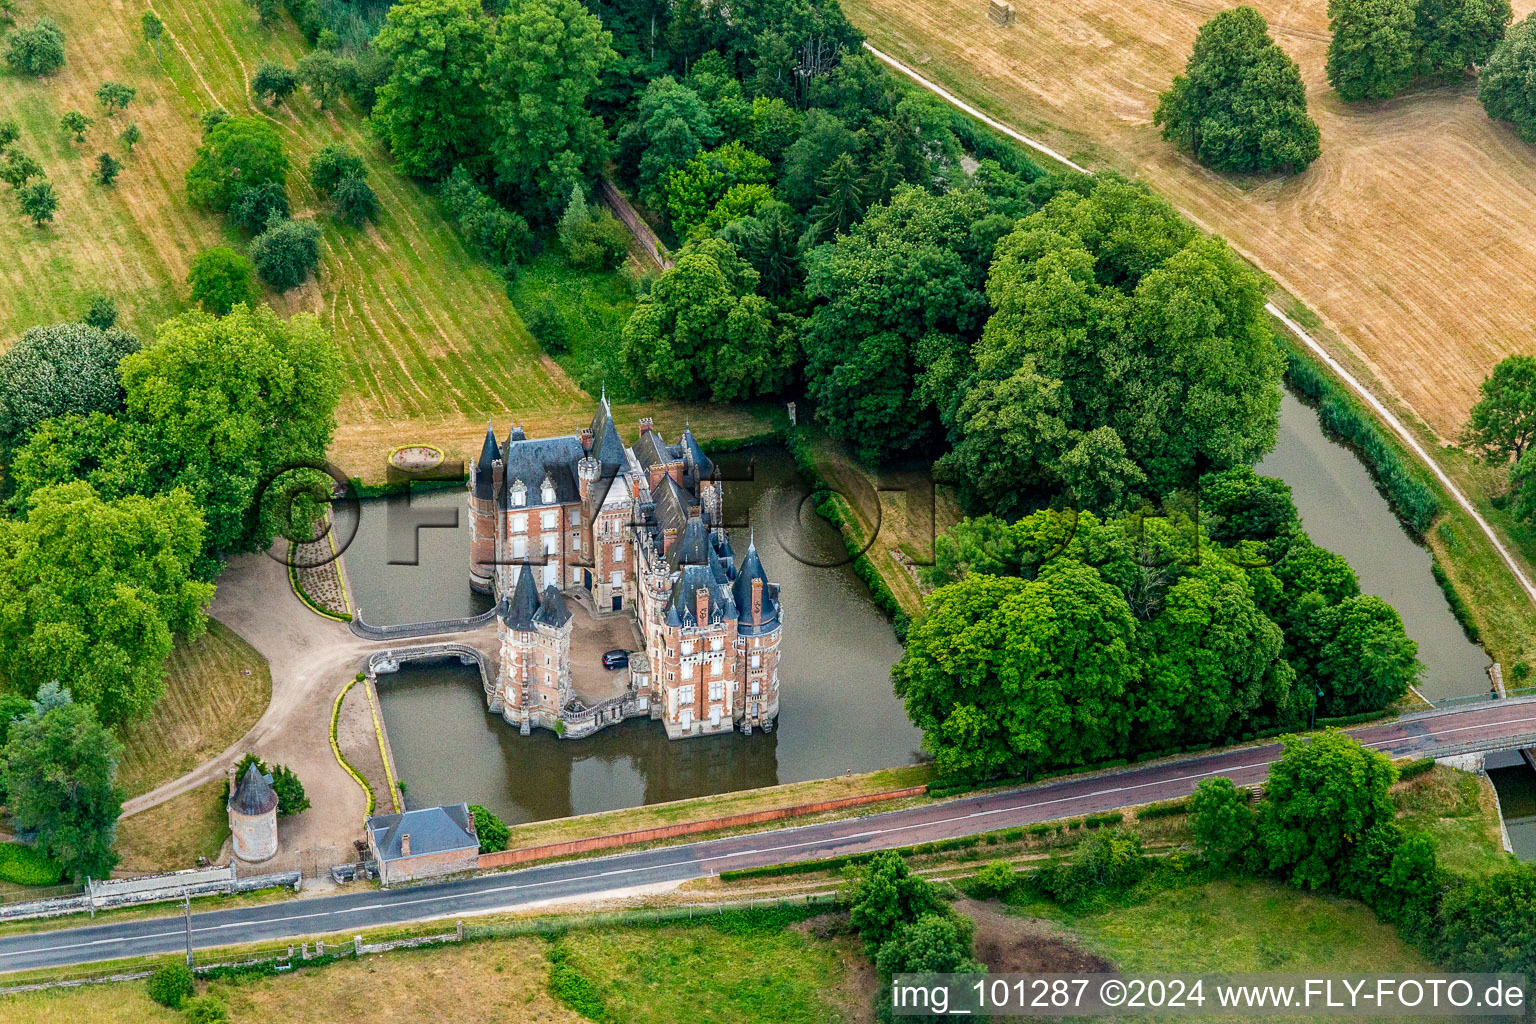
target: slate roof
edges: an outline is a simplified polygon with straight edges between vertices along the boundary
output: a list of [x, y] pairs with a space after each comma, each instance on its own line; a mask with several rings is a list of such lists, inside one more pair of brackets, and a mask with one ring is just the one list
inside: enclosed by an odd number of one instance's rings
[[699, 625], [697, 619], [695, 593], [702, 588], [709, 593], [709, 622], [716, 622], [737, 616], [737, 609], [729, 589], [717, 581], [708, 565], [686, 565], [681, 570], [664, 607], [666, 623], [672, 626], [690, 627]]
[[534, 580], [534, 569], [525, 562], [521, 567], [513, 594], [509, 599], [504, 597], [499, 610], [502, 619], [510, 629], [521, 631], [532, 631], [534, 627], [534, 618], [540, 607], [539, 595]]
[[[591, 428], [594, 441], [593, 454], [598, 460], [603, 470], [603, 476], [607, 477], [619, 471], [626, 463], [624, 447], [612, 419], [611, 411], [604, 388]], [[578, 454], [576, 458], [580, 458], [578, 440]]]
[[702, 480], [709, 477], [714, 472], [714, 465], [703, 452], [700, 446], [692, 433], [691, 428], [685, 427], [679, 447], [684, 451], [686, 460], [692, 466], [696, 480]]
[[648, 471], [655, 466], [669, 464], [680, 459], [680, 453], [672, 446], [666, 444], [657, 430], [653, 429], [643, 432], [633, 449], [635, 455], [642, 468]]
[[[776, 625], [780, 614], [778, 585], [768, 582], [766, 573], [753, 543], [749, 543], [749, 548], [735, 579], [732, 589], [733, 600], [739, 611], [738, 632], [757, 632]], [[753, 619], [751, 602], [752, 582], [755, 578], [763, 581], [760, 615]]]
[[687, 519], [683, 530], [667, 553], [668, 564], [674, 571], [682, 565], [709, 565], [709, 549], [707, 531], [701, 518], [693, 517]]
[[454, 805], [418, 809], [400, 813], [374, 816], [368, 819], [367, 826], [381, 861], [393, 861], [402, 859], [400, 836], [410, 834], [411, 857], [480, 847], [472, 826], [472, 817], [465, 802]]
[[240, 814], [251, 816], [266, 814], [274, 810], [279, 802], [272, 784], [272, 775], [260, 773], [256, 765], [252, 764], [247, 769], [231, 796], [229, 804], [230, 808]]
[[492, 423], [488, 420], [487, 429], [480, 456], [476, 464], [474, 484], [474, 497], [487, 500], [492, 498], [494, 489], [493, 476], [493, 462], [502, 456], [494, 434]]
[[[533, 617], [534, 622], [559, 628], [571, 619], [571, 614], [560, 591], [553, 585], [548, 585], [545, 590], [537, 612]], [[527, 571], [523, 575], [529, 575]]]
[[510, 494], [513, 482], [521, 480], [527, 490], [527, 506], [548, 504], [542, 501], [541, 488], [547, 474], [555, 488], [555, 504], [569, 504], [579, 501], [580, 493], [575, 468], [584, 453], [579, 439], [574, 434], [554, 438], [510, 440], [503, 453], [505, 465], [504, 492], [499, 498], [503, 506], [510, 507]]

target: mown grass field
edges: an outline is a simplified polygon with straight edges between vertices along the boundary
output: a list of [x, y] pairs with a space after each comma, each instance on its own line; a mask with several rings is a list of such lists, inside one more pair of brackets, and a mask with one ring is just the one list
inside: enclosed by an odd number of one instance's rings
[[229, 834], [227, 811], [223, 799], [225, 779], [217, 778], [198, 787], [137, 814], [119, 820], [115, 848], [120, 857], [119, 870], [135, 872], [155, 872], [195, 867], [198, 856], [215, 859]]
[[[0, 77], [0, 117], [16, 116], [23, 129], [22, 147], [41, 161], [62, 198], [55, 223], [41, 231], [22, 218], [12, 195], [0, 202], [0, 345], [36, 324], [78, 317], [92, 292], [113, 294], [128, 326], [147, 336], [156, 323], [186, 307], [185, 275], [198, 251], [220, 242], [246, 243], [216, 217], [188, 207], [182, 179], [201, 137], [196, 116], [214, 107], [269, 119], [282, 134], [293, 167], [288, 188], [296, 216], [313, 216], [324, 231], [319, 279], [268, 300], [284, 314], [311, 310], [330, 326], [344, 355], [346, 382], [332, 456], [343, 469], [369, 480], [383, 478], [386, 453], [399, 443], [425, 441], [466, 456], [482, 435], [485, 416], [516, 417], [534, 431], [573, 427], [591, 415], [592, 399], [531, 339], [499, 278], [467, 251], [424, 188], [398, 174], [360, 116], [344, 101], [323, 112], [302, 89], [273, 109], [252, 99], [246, 85], [262, 59], [293, 65], [307, 45], [289, 22], [267, 30], [241, 0], [155, 0], [154, 9], [164, 21], [163, 64], [139, 34], [143, 0], [27, 0], [17, 13], [22, 24], [46, 13], [66, 31], [67, 65], [45, 80]], [[327, 143], [340, 141], [363, 154], [382, 209], [377, 223], [358, 231], [336, 222], [303, 173], [310, 155]], [[691, 419], [702, 436], [736, 436], [765, 430], [759, 410], [661, 407], [656, 422]], [[90, 178], [90, 167], [102, 150], [125, 156], [116, 136], [133, 120], [145, 133], [113, 189], [102, 188]], [[139, 90], [131, 106], [111, 119], [104, 117], [93, 94], [103, 80], [123, 81]], [[97, 118], [84, 143], [74, 144], [58, 125], [60, 116], [74, 108]]]
[[228, 628], [210, 618], [207, 633], [194, 643], [176, 648], [168, 662], [163, 693], [150, 716], [123, 729], [124, 754], [119, 766], [118, 782], [128, 797], [136, 796], [181, 775], [228, 748], [251, 728], [270, 703], [272, 687], [269, 669], [264, 658]]
[[[1380, 378], [1443, 437], [1455, 437], [1486, 371], [1505, 353], [1536, 350], [1536, 293], [1520, 285], [1536, 273], [1536, 150], [1484, 115], [1472, 85], [1420, 91], [1384, 103], [1344, 105], [1325, 82], [1324, 63], [1329, 37], [1326, 0], [1258, 1], [1276, 40], [1301, 66], [1311, 114], [1322, 132], [1322, 156], [1306, 173], [1290, 179], [1236, 180], [1205, 170], [1161, 139], [1151, 121], [1157, 97], [1186, 62], [1199, 26], [1229, 4], [1175, 0], [1072, 0], [1051, 4], [1015, 3], [1017, 22], [1007, 29], [991, 23], [982, 0], [847, 0], [844, 9], [874, 44], [1002, 120], [1098, 167], [1113, 167], [1142, 176], [1203, 227], [1226, 237], [1353, 345]], [[1515, 0], [1516, 20], [1532, 10], [1532, 0]]]

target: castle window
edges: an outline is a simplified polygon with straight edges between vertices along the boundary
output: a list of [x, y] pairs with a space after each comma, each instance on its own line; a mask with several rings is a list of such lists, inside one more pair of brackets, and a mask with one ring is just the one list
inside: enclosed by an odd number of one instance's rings
[[750, 684], [750, 694], [755, 696], [760, 694], [760, 682], [754, 679]]
[[681, 653], [685, 656], [690, 655], [694, 653], [694, 644], [690, 641], [686, 641], [681, 646]]
[[678, 694], [678, 700], [680, 705], [690, 705], [694, 703], [695, 695], [693, 685], [679, 687]]
[[540, 522], [541, 528], [547, 530], [556, 528], [557, 524], [557, 513], [552, 511], [542, 512]]
[[711, 650], [720, 651], [723, 646], [723, 638], [719, 637], [716, 637], [711, 640], [710, 646]]
[[571, 540], [571, 546], [573, 551], [581, 551], [581, 542], [579, 534], [573, 534]]
[[541, 499], [543, 503], [548, 504], [553, 503], [556, 497], [555, 488], [547, 477], [541, 489]]
[[722, 673], [723, 665], [723, 660], [715, 660], [713, 663], [713, 667], [712, 674], [719, 677]]
[[513, 557], [520, 559], [526, 556], [526, 538], [522, 537], [514, 537], [512, 544], [512, 549]]
[[513, 482], [509, 490], [511, 504], [518, 507], [526, 506], [526, 487], [520, 479]]
[[551, 660], [550, 656], [546, 653], [544, 657], [544, 663], [547, 667], [551, 664]]
[[682, 676], [683, 679], [692, 679], [694, 664], [691, 662], [685, 662], [681, 664]]
[[614, 561], [619, 562], [624, 559], [624, 544], [616, 544], [613, 548], [613, 557]]
[[570, 525], [574, 527], [581, 525], [581, 512], [579, 507], [571, 509], [568, 513]]
[[750, 657], [750, 668], [761, 668], [761, 653], [753, 653]]
[[525, 515], [514, 515], [512, 518], [512, 532], [516, 534], [527, 533], [528, 517]]
[[711, 682], [709, 689], [709, 699], [712, 701], [718, 701], [723, 699], [723, 683], [719, 682]]

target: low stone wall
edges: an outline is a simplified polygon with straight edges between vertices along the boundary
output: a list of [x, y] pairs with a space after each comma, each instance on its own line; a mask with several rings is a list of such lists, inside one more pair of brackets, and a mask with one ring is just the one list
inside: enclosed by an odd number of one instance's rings
[[92, 882], [91, 891], [74, 896], [9, 904], [0, 907], [0, 921], [55, 917], [88, 911], [175, 900], [224, 893], [238, 893], [283, 887], [300, 888], [302, 877], [298, 871], [236, 878], [228, 868], [199, 872], [182, 872], [136, 879], [121, 879]]
[[922, 795], [926, 792], [926, 785], [833, 799], [807, 804], [742, 813], [693, 822], [675, 824], [480, 855], [478, 867], [483, 870], [700, 833], [727, 829]]
[[386, 640], [429, 636], [454, 633], [477, 628], [492, 621], [496, 613], [494, 608], [476, 616], [450, 620], [403, 624], [383, 627], [370, 625], [362, 620], [362, 608], [355, 609], [348, 626], [354, 634], [365, 639]]

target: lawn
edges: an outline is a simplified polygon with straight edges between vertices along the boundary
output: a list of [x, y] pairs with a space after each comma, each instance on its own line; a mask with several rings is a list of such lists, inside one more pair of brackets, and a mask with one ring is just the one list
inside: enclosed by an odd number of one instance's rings
[[209, 619], [207, 633], [196, 642], [176, 648], [167, 664], [164, 691], [150, 716], [123, 729], [124, 754], [119, 766], [118, 783], [130, 798], [180, 776], [227, 749], [251, 728], [270, 704], [272, 685], [266, 659], [218, 621]]
[[827, 1024], [848, 1019], [837, 999], [862, 959], [851, 943], [815, 941], [805, 929], [793, 927], [743, 935], [727, 934], [708, 926], [645, 929], [583, 930], [562, 937], [551, 952], [589, 983], [606, 1010], [605, 1019], [643, 1024], [666, 1024], [687, 1020], [707, 1020], [715, 1024]]
[[1057, 911], [1050, 914], [1095, 952], [1110, 959], [1126, 972], [1265, 972], [1402, 973], [1431, 970], [1431, 964], [1401, 940], [1392, 926], [1379, 922], [1374, 912], [1354, 900], [1299, 892], [1269, 881], [1226, 880], [1160, 891], [1142, 903], [1074, 917]]
[[[628, 402], [635, 397], [623, 368], [621, 346], [622, 328], [635, 304], [632, 283], [639, 270], [632, 260], [621, 272], [581, 272], [570, 269], [556, 253], [546, 251], [521, 269], [510, 291], [514, 305], [536, 334], [563, 333], [567, 349], [554, 359], [588, 393], [599, 394], [605, 386], [611, 401]], [[540, 338], [548, 344], [550, 337]]]
[[1429, 772], [1398, 784], [1392, 794], [1400, 819], [1428, 832], [1435, 839], [1439, 864], [1458, 874], [1475, 877], [1490, 874], [1509, 863], [1510, 857], [1503, 849], [1496, 794], [1486, 777], [1437, 765]]
[[139, 872], [154, 872], [195, 867], [198, 856], [215, 859], [229, 834], [227, 811], [223, 799], [225, 779], [218, 778], [137, 814], [120, 819], [117, 828], [116, 849], [120, 857], [119, 870]]
[[[590, 417], [593, 399], [539, 348], [507, 298], [503, 281], [467, 251], [424, 188], [398, 174], [360, 116], [345, 101], [324, 112], [301, 90], [273, 109], [254, 101], [246, 83], [264, 58], [293, 66], [306, 45], [290, 22], [265, 30], [242, 0], [161, 0], [154, 8], [166, 25], [162, 64], [140, 34], [141, 1], [107, 5], [78, 0], [35, 0], [19, 12], [23, 24], [44, 13], [66, 31], [67, 66], [41, 81], [6, 76], [0, 92], [0, 117], [15, 116], [23, 127], [22, 147], [40, 160], [61, 196], [55, 224], [40, 230], [21, 218], [12, 197], [0, 199], [0, 336], [2, 344], [34, 324], [78, 317], [94, 290], [114, 295], [126, 325], [147, 337], [159, 320], [186, 308], [185, 276], [193, 256], [211, 244], [247, 242], [215, 217], [188, 207], [182, 181], [199, 142], [198, 114], [217, 107], [270, 120], [283, 135], [292, 165], [288, 190], [296, 216], [313, 216], [324, 231], [319, 279], [269, 300], [280, 312], [314, 311], [331, 328], [344, 356], [346, 381], [332, 457], [345, 471], [369, 480], [383, 478], [387, 451], [406, 441], [435, 443], [454, 456], [472, 455], [488, 415], [523, 421], [532, 433], [572, 428]], [[346, 142], [364, 157], [382, 209], [377, 223], [360, 230], [337, 223], [302, 171], [310, 155], [328, 142]], [[662, 405], [655, 412], [658, 424], [691, 418], [703, 437], [733, 437], [765, 430], [759, 410]], [[115, 138], [131, 119], [144, 133], [113, 189], [96, 185], [88, 173], [99, 151], [123, 152]], [[93, 93], [104, 79], [125, 82], [139, 91], [128, 111], [103, 117]], [[59, 116], [73, 108], [97, 118], [84, 143], [76, 144], [59, 128]]]

